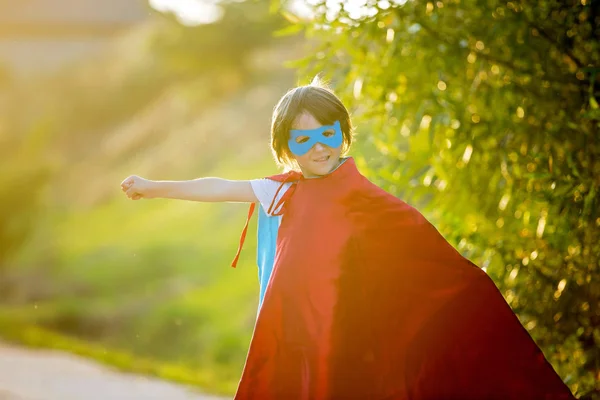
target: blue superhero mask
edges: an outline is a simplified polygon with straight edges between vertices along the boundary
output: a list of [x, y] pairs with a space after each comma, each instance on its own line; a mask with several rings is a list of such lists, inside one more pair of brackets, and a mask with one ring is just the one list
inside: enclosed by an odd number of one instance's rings
[[[324, 126], [310, 130], [291, 130], [288, 145], [291, 152], [297, 156], [301, 156], [307, 153], [317, 142], [333, 148], [337, 148], [341, 146], [343, 141], [341, 127], [339, 121], [335, 121], [334, 125]], [[299, 140], [298, 137], [305, 137]]]

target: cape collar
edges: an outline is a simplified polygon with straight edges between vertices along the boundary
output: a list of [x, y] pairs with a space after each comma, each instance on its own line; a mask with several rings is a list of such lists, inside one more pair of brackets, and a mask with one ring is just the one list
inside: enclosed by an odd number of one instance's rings
[[[301, 172], [292, 170], [285, 173], [267, 177], [281, 183], [272, 201], [267, 213], [274, 215], [281, 215], [284, 210], [285, 203], [293, 194], [296, 188], [296, 183], [303, 180], [324, 179], [341, 179], [357, 171], [356, 165], [353, 157], [345, 157], [333, 171], [326, 175], [313, 178], [305, 178]], [[237, 264], [245, 239], [249, 222], [255, 210], [256, 203], [251, 203], [249, 209], [245, 225], [242, 232], [237, 252], [231, 265], [234, 269]], [[290, 182], [294, 184], [286, 191], [277, 204], [274, 204], [275, 199], [277, 198], [280, 191], [284, 186], [284, 184]], [[273, 213], [273, 210], [281, 210], [277, 213]]]
[[289, 171], [281, 174], [274, 175], [267, 178], [270, 179], [281, 182], [294, 182], [302, 180], [323, 179], [339, 178], [343, 175], [346, 175], [356, 169], [356, 165], [353, 157], [346, 157], [342, 158], [340, 164], [332, 171], [328, 174], [316, 177], [307, 178], [303, 176], [302, 172], [294, 170]]

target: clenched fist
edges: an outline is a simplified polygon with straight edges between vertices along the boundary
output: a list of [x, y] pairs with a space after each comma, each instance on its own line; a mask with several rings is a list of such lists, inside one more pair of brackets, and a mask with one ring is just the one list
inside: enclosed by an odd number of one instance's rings
[[145, 179], [135, 175], [131, 175], [121, 182], [121, 188], [130, 199], [135, 200], [144, 198], [146, 199], [153, 198], [152, 191], [151, 192], [152, 185], [152, 181]]

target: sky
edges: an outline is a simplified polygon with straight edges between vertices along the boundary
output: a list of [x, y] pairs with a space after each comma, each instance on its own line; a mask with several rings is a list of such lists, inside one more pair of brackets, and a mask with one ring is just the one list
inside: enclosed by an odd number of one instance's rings
[[222, 16], [222, 9], [217, 5], [218, 1], [213, 2], [204, 0], [149, 0], [149, 4], [158, 11], [167, 12], [173, 12], [181, 23], [187, 25], [194, 25], [210, 23], [216, 21]]
[[[157, 10], [165, 12], [173, 12], [182, 24], [189, 25], [194, 25], [210, 23], [219, 19], [222, 15], [222, 11], [218, 5], [219, 0], [149, 0], [150, 5]], [[334, 18], [340, 8], [340, 4], [343, 3], [351, 18], [356, 19], [369, 14], [374, 11], [366, 6], [366, 0], [327, 0], [328, 14], [329, 18]], [[291, 10], [301, 16], [310, 16], [310, 5], [316, 1], [312, 0], [290, 0], [290, 6]], [[393, 4], [401, 4], [407, 0], [379, 0], [379, 6], [383, 8], [389, 7]]]

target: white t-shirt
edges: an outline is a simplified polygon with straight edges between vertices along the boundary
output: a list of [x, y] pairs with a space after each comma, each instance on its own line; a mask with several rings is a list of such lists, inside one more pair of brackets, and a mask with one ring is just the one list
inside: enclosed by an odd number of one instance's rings
[[[255, 179], [250, 181], [253, 190], [263, 209], [266, 214], [271, 215], [273, 214], [268, 214], [268, 210], [279, 187], [280, 187], [281, 183], [267, 178], [263, 178], [259, 179]], [[274, 208], [283, 195], [292, 184], [291, 182], [283, 183], [283, 186], [279, 192], [276, 200], [272, 203]], [[272, 210], [272, 212], [278, 212], [281, 207], [276, 210]]]

